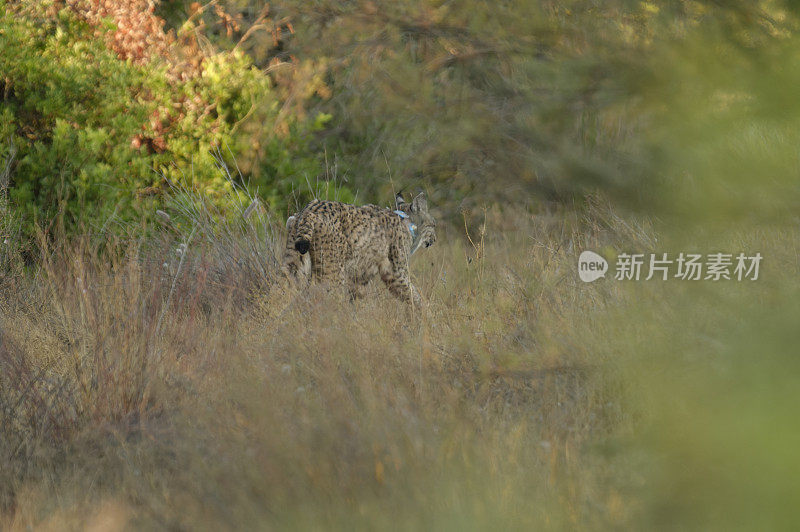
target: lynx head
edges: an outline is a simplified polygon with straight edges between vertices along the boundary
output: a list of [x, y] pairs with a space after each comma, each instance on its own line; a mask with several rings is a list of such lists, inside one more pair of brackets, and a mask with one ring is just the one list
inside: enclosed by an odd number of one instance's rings
[[411, 255], [421, 247], [430, 247], [436, 240], [436, 235], [435, 231], [436, 221], [430, 214], [428, 210], [427, 201], [422, 191], [408, 204], [399, 193], [396, 197], [396, 209], [403, 212], [407, 215], [406, 222], [415, 227], [414, 233], [414, 239], [412, 244]]

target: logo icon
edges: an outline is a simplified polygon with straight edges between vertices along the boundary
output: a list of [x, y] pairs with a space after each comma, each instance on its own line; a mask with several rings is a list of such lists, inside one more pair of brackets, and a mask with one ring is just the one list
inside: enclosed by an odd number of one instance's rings
[[579, 257], [578, 264], [578, 272], [581, 280], [588, 283], [596, 280], [604, 276], [608, 270], [608, 263], [603, 257], [596, 253], [588, 250], [582, 252]]

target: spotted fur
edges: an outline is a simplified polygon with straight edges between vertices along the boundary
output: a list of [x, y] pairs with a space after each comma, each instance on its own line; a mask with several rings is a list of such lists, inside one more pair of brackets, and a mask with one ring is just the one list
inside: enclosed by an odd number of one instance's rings
[[411, 203], [406, 203], [399, 194], [396, 200], [397, 212], [374, 205], [356, 206], [339, 202], [314, 200], [298, 213], [287, 220], [287, 240], [284, 256], [284, 270], [289, 277], [302, 284], [314, 280], [347, 285], [353, 297], [358, 297], [369, 282], [379, 276], [393, 294], [404, 301], [419, 303], [421, 297], [409, 279], [408, 264], [409, 256], [420, 248], [432, 245], [436, 239], [434, 218], [429, 214], [425, 197], [421, 192]]

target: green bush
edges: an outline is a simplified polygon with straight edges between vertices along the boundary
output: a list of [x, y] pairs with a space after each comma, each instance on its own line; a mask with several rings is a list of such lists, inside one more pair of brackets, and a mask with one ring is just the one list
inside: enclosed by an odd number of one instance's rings
[[197, 37], [179, 39], [160, 30], [153, 35], [168, 43], [166, 50], [135, 57], [108, 44], [120, 29], [107, 19], [96, 25], [77, 7], [61, 8], [52, 2], [0, 2], [0, 143], [18, 147], [17, 161], [12, 170], [8, 199], [25, 219], [29, 237], [35, 221], [46, 228], [58, 223], [69, 231], [81, 226], [82, 230], [110, 229], [151, 214], [171, 183], [192, 188], [223, 203], [231, 183], [217, 167], [219, 155], [231, 158], [250, 149], [251, 141], [240, 126], [248, 117], [266, 124], [280, 119], [287, 123], [287, 135], [271, 135], [261, 143], [268, 148], [262, 164], [267, 169], [248, 185], [267, 193], [274, 207], [286, 203], [285, 192], [293, 189], [308, 197], [309, 184], [322, 171], [321, 158], [309, 150], [305, 137], [322, 127], [327, 117], [318, 115], [303, 119], [279, 115], [279, 98], [266, 74], [254, 66], [248, 55], [232, 47], [227, 51], [200, 49]]

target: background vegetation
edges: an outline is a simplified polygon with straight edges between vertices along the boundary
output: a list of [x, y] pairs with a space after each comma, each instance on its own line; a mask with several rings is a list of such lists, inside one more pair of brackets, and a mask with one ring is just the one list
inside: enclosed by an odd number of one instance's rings
[[[800, 104], [793, 93], [800, 76], [797, 3], [789, 0], [740, 1], [376, 2], [222, 0], [203, 4], [186, 1], [0, 0], [0, 528], [315, 528], [796, 529], [800, 471], [797, 450], [798, 238]], [[377, 287], [373, 296], [354, 303], [319, 288], [295, 295], [281, 287], [277, 273], [284, 217], [313, 195], [384, 204], [401, 188], [426, 190], [440, 222], [438, 244], [415, 258], [411, 268], [427, 305], [409, 312]], [[612, 261], [619, 253], [760, 252], [764, 258], [758, 281], [578, 281], [576, 256], [588, 248]]]

